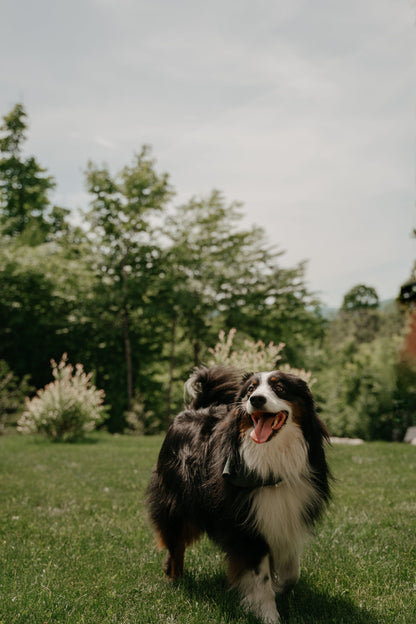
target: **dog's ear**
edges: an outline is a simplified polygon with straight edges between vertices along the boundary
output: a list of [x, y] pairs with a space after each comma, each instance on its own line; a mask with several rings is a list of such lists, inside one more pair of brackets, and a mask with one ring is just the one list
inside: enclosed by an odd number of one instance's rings
[[330, 496], [330, 490], [328, 481], [331, 476], [326, 460], [324, 448], [325, 442], [329, 442], [330, 435], [328, 430], [317, 414], [316, 405], [311, 392], [307, 384], [303, 381], [304, 387], [306, 390], [303, 394], [302, 399], [306, 412], [302, 420], [301, 425], [304, 436], [308, 443], [308, 459], [313, 471], [313, 479], [327, 502]]
[[312, 394], [306, 382], [300, 378], [297, 380], [300, 394], [306, 412], [305, 416], [302, 420], [302, 426], [305, 438], [308, 440], [309, 444], [322, 444], [322, 439], [329, 440], [330, 435], [328, 430], [317, 414], [316, 405]]
[[243, 372], [242, 377], [242, 384], [246, 384], [244, 383], [247, 381], [255, 374], [252, 372]]

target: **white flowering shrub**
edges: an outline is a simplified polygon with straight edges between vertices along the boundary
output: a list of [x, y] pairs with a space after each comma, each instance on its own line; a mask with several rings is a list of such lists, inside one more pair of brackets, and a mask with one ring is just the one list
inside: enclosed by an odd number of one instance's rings
[[232, 328], [226, 337], [224, 330], [219, 331], [219, 340], [215, 347], [209, 349], [211, 356], [208, 365], [215, 365], [220, 364], [228, 366], [233, 366], [248, 372], [255, 372], [271, 370], [278, 368], [284, 372], [293, 374], [301, 378], [311, 386], [316, 380], [312, 378], [312, 373], [303, 369], [297, 369], [285, 364], [279, 367], [277, 363], [281, 358], [280, 352], [285, 348], [285, 343], [280, 343], [277, 345], [272, 342], [266, 345], [262, 340], [256, 342], [249, 339], [245, 339], [240, 347], [235, 347], [233, 344], [236, 333], [236, 329]]
[[93, 430], [105, 417], [106, 408], [103, 404], [104, 398], [104, 391], [96, 388], [91, 382], [92, 373], [85, 373], [82, 364], [76, 364], [75, 368], [67, 362], [67, 354], [64, 354], [58, 365], [52, 358], [51, 363], [54, 381], [38, 391], [35, 397], [31, 399], [26, 398], [26, 408], [18, 422], [18, 431], [23, 434], [34, 433], [42, 433], [52, 440], [69, 441], [81, 438], [88, 432]]

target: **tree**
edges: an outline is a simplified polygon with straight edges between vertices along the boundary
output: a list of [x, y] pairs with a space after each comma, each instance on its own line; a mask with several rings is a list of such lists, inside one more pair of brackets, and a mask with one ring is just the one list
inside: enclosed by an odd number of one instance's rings
[[320, 367], [313, 370], [318, 380], [314, 388], [315, 396], [325, 422], [333, 435], [360, 437], [368, 439], [397, 439], [414, 420], [416, 400], [416, 386], [414, 369], [402, 360], [401, 354], [406, 327], [405, 313], [401, 306], [392, 303], [381, 310], [365, 307], [339, 311], [338, 315], [330, 322], [320, 354]]
[[[415, 262], [412, 269], [410, 279], [408, 280], [401, 286], [399, 295], [397, 300], [402, 304], [409, 305], [412, 310], [416, 301], [416, 262]], [[416, 238], [416, 229], [414, 229], [412, 233], [413, 237]]]
[[[301, 368], [307, 365], [306, 358], [307, 347], [314, 341], [323, 337], [323, 321], [320, 310], [320, 305], [314, 294], [309, 291], [305, 282], [305, 266], [304, 262], [292, 268], [282, 268], [278, 262], [280, 254], [270, 254], [254, 266], [248, 280], [234, 296], [226, 319], [226, 328], [236, 327], [247, 335], [265, 342], [283, 340], [286, 345], [284, 356], [285, 362]], [[261, 246], [267, 242], [264, 233], [262, 238], [258, 241]]]
[[[22, 149], [26, 136], [27, 125], [26, 120], [27, 116], [22, 104], [16, 104], [12, 111], [3, 117], [3, 124], [0, 128], [2, 135], [0, 139], [0, 222], [4, 235], [23, 237], [24, 242], [31, 244], [38, 244], [45, 241], [51, 228], [56, 230], [54, 223], [59, 211], [51, 209], [49, 194], [55, 187], [55, 180], [50, 176], [46, 175], [46, 169], [42, 168], [33, 156], [23, 158]], [[59, 215], [62, 220], [62, 210]]]
[[337, 316], [336, 322], [331, 324], [331, 332], [340, 334], [339, 341], [343, 342], [346, 336], [353, 336], [356, 344], [364, 342], [371, 342], [378, 333], [380, 321], [379, 302], [379, 298], [376, 290], [372, 287], [361, 284], [359, 284], [348, 291], [344, 296], [342, 305]]
[[238, 328], [242, 340], [248, 337], [267, 342], [284, 340], [287, 344], [288, 357], [298, 356], [296, 364], [304, 367], [305, 361], [301, 360], [300, 349], [318, 330], [322, 331], [322, 321], [315, 313], [316, 302], [305, 286], [303, 279], [304, 265], [291, 269], [284, 269], [278, 264], [282, 253], [269, 245], [264, 230], [258, 227], [241, 228], [242, 212], [240, 203], [235, 202], [227, 203], [220, 191], [214, 190], [207, 197], [199, 198], [195, 197], [177, 209], [166, 221], [166, 235], [170, 240], [158, 285], [160, 289], [154, 299], [164, 302], [165, 324], [171, 327], [168, 358], [170, 374], [167, 384], [167, 414], [170, 414], [170, 402], [178, 346], [182, 348], [185, 340], [191, 345], [193, 363], [198, 366], [207, 356], [208, 347], [214, 345], [220, 329]]
[[173, 215], [167, 219], [166, 233], [171, 242], [164, 263], [170, 267], [169, 278], [174, 284], [173, 292], [175, 297], [172, 308], [172, 316], [179, 316], [193, 347], [193, 358], [195, 366], [200, 363], [202, 345], [210, 342], [218, 334], [214, 319], [228, 308], [228, 300], [247, 262], [244, 252], [248, 252], [249, 241], [253, 234], [248, 231], [238, 230], [236, 226], [241, 220], [240, 205], [234, 202], [228, 205], [219, 191], [213, 190], [207, 198], [193, 198], [186, 204], [179, 206]]
[[363, 342], [353, 351], [346, 349], [331, 360], [321, 371], [317, 372], [318, 382], [316, 388], [316, 396], [323, 411], [323, 419], [333, 435], [343, 436], [362, 437], [369, 440], [376, 439], [391, 439], [395, 436], [403, 435], [406, 427], [414, 423], [414, 411], [416, 403], [416, 387], [414, 371], [410, 376], [410, 369], [399, 361], [399, 351], [403, 339], [403, 335], [380, 332], [371, 342]]
[[91, 197], [90, 207], [85, 216], [90, 230], [70, 227], [68, 210], [50, 204], [49, 195], [55, 184], [33, 157], [22, 156], [27, 127], [25, 110], [18, 105], [5, 117], [0, 136], [0, 291], [0, 356], [20, 378], [28, 372], [37, 388], [46, 382], [47, 362], [65, 352], [95, 372], [97, 384], [104, 388], [112, 410], [109, 425], [110, 430], [122, 430], [124, 425], [123, 410], [146, 420], [144, 430], [154, 429], [154, 424], [168, 419], [172, 408], [179, 406], [183, 378], [193, 363], [200, 364], [215, 341], [219, 330], [237, 327], [241, 336], [267, 342], [284, 340], [287, 344], [285, 353], [296, 366], [304, 366], [302, 350], [307, 339], [320, 325], [314, 300], [304, 284], [304, 265], [285, 270], [278, 264], [281, 252], [271, 248], [261, 227], [241, 228], [242, 211], [238, 202], [227, 203], [217, 190], [205, 198], [195, 198], [174, 210], [169, 205], [173, 192], [168, 175], [157, 171], [149, 148], [144, 146], [131, 163], [113, 176], [106, 165], [99, 167], [89, 162], [86, 172], [86, 185]]
[[99, 276], [104, 295], [107, 299], [107, 307], [116, 324], [121, 322], [125, 361], [127, 409], [131, 409], [134, 393], [135, 381], [138, 377], [141, 358], [133, 353], [132, 340], [132, 331], [134, 331], [136, 346], [140, 341], [140, 325], [147, 292], [151, 282], [156, 277], [160, 247], [155, 242], [155, 217], [163, 211], [173, 194], [167, 173], [158, 174], [155, 169], [155, 163], [151, 156], [149, 147], [144, 146], [139, 154], [135, 155], [132, 165], [125, 167], [113, 177], [105, 166], [100, 168], [89, 162], [86, 174], [87, 189], [92, 196], [91, 207], [86, 216], [90, 226], [90, 239], [97, 253], [98, 262], [95, 268]]
[[4, 360], [0, 360], [0, 436], [4, 433], [6, 425], [11, 422], [16, 421], [17, 417], [24, 407], [25, 398], [33, 389], [28, 382], [28, 376], [23, 377], [23, 379], [19, 380]]
[[36, 387], [44, 386], [49, 376], [49, 361], [51, 357], [59, 357], [65, 350], [79, 360], [88, 364], [94, 359], [94, 337], [96, 330], [96, 320], [93, 316], [94, 308], [92, 297], [94, 290], [94, 275], [91, 271], [91, 255], [82, 244], [77, 254], [52, 242], [34, 246], [19, 245], [12, 239], [2, 241], [0, 248], [0, 359], [4, 359], [19, 378], [23, 378], [25, 374], [30, 374], [31, 380]]
[[366, 309], [378, 309], [379, 305], [379, 298], [376, 290], [372, 287], [361, 284], [354, 287], [346, 293], [343, 299], [343, 303], [341, 309], [347, 311], [352, 311]]

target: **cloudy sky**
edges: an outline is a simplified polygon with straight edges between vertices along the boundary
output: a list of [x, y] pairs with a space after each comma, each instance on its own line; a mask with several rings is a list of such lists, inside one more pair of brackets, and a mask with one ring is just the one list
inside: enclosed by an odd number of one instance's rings
[[57, 179], [56, 203], [72, 208], [86, 207], [83, 171], [89, 158], [98, 164], [107, 163], [114, 172], [127, 164], [144, 143], [152, 144], [158, 170], [169, 172], [179, 203], [218, 187], [228, 199], [243, 202], [247, 224], [263, 225], [271, 241], [286, 251], [281, 263], [290, 267], [307, 258], [307, 282], [327, 305], [340, 306], [344, 293], [359, 282], [374, 286], [382, 299], [394, 297], [410, 273], [416, 257], [416, 240], [410, 236], [416, 224], [415, 197], [415, 139], [416, 67], [414, 49], [416, 6], [415, 0], [209, 0], [72, 0], [66, 3], [53, 0], [0, 0], [0, 115], [7, 114], [17, 101], [23, 103], [29, 116], [30, 131], [26, 149]]

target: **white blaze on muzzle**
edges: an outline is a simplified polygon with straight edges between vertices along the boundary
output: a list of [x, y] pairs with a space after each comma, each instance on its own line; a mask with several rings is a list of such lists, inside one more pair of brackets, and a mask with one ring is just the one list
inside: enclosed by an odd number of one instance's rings
[[250, 435], [254, 442], [261, 444], [270, 440], [274, 434], [284, 426], [291, 412], [290, 404], [277, 396], [267, 381], [271, 373], [261, 373], [260, 378], [261, 380], [259, 384], [247, 400], [246, 409], [253, 423], [253, 429]]

